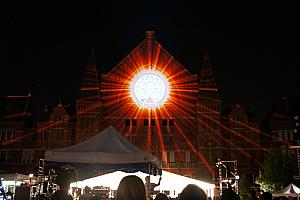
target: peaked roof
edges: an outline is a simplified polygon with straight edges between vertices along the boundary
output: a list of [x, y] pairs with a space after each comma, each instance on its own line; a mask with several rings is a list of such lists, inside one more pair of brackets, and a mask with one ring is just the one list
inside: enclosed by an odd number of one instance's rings
[[99, 99], [100, 95], [100, 92], [98, 74], [96, 63], [95, 54], [94, 49], [92, 49], [86, 69], [86, 71], [83, 78], [81, 87], [79, 92], [78, 99], [78, 100], [82, 101], [86, 101], [95, 100]]
[[181, 64], [163, 47], [155, 39], [155, 35], [154, 31], [147, 31], [145, 39], [134, 49], [119, 63], [107, 74], [110, 75], [114, 74], [119, 76], [123, 76], [129, 73], [136, 72], [136, 70], [147, 66], [151, 66], [154, 68], [158, 68], [163, 71], [168, 71], [171, 75], [183, 70], [184, 71], [181, 75], [182, 77], [192, 75], [185, 67]]
[[34, 116], [33, 115], [32, 98], [30, 93], [27, 94], [29, 95], [19, 96], [7, 96], [0, 98], [0, 118], [3, 120], [21, 121], [26, 119], [30, 119]]
[[275, 197], [279, 197], [283, 196], [287, 197], [291, 196], [289, 197], [298, 197], [300, 194], [300, 188], [299, 188], [293, 184], [291, 182], [288, 186], [278, 191], [273, 193], [272, 196]]
[[97, 152], [114, 153], [118, 153], [122, 154], [127, 153], [141, 153], [142, 151], [132, 144], [116, 130], [113, 126], [110, 126], [98, 134], [81, 143], [66, 148], [55, 150], [57, 152]]
[[213, 89], [217, 91], [217, 89], [214, 75], [210, 60], [207, 51], [205, 51], [203, 59], [203, 64], [200, 77], [200, 84], [199, 82], [200, 87]]
[[118, 170], [121, 170], [127, 172], [134, 172], [138, 171], [149, 172], [149, 164], [156, 169], [160, 169], [160, 162], [151, 153], [147, 153], [142, 151], [132, 144], [125, 138], [113, 127], [110, 126], [93, 137], [81, 143], [65, 148], [46, 151], [44, 158], [47, 166], [50, 167], [74, 168], [93, 171], [111, 172]]
[[216, 83], [215, 78], [211, 64], [207, 51], [205, 51], [203, 61], [202, 69], [200, 73], [199, 88], [199, 97], [202, 98], [212, 100], [212, 99], [217, 100], [219, 100], [218, 89]]

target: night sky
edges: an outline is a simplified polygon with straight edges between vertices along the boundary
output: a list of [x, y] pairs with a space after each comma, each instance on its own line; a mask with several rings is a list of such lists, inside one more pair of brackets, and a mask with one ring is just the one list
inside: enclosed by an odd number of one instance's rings
[[12, 2], [0, 6], [1, 15], [0, 20], [1, 31], [0, 58], [0, 95], [20, 95], [32, 91], [36, 105], [41, 106], [45, 104], [57, 104], [61, 98], [65, 102], [74, 100], [77, 94], [81, 77], [88, 61], [90, 50], [95, 47], [96, 52], [97, 66], [101, 72], [108, 72], [144, 39], [146, 30], [154, 30], [156, 34], [156, 39], [178, 60], [193, 73], [198, 73], [202, 64], [203, 54], [207, 49], [213, 68], [221, 97], [226, 102], [236, 101], [257, 112], [258, 118], [262, 118], [272, 105], [282, 97], [292, 97], [299, 96], [300, 80], [300, 73], [299, 19], [297, 7], [293, 5], [269, 3], [264, 5], [254, 1], [197, 1], [193, 2], [185, 1], [138, 1], [134, 2], [116, 1], [100, 5], [85, 4], [75, 1]]

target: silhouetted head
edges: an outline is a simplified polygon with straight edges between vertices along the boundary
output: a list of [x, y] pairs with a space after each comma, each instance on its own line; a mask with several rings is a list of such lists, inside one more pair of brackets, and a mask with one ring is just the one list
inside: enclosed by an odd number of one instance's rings
[[116, 196], [116, 200], [145, 200], [146, 198], [146, 193], [144, 184], [142, 180], [138, 177], [134, 175], [130, 175], [125, 177], [121, 180], [121, 181], [118, 187]]
[[223, 191], [221, 198], [221, 200], [240, 200], [240, 198], [234, 191], [230, 189], [227, 189]]
[[192, 184], [190, 184], [186, 186], [182, 191], [180, 195], [180, 200], [207, 200], [207, 197], [205, 193], [201, 188], [196, 185]]
[[58, 186], [59, 184], [59, 188], [62, 190], [64, 190], [68, 191], [70, 186], [71, 180], [70, 182], [71, 176], [70, 171], [66, 170], [61, 170], [63, 171], [58, 171], [57, 177], [56, 178], [56, 182]]
[[146, 176], [145, 179], [146, 183], [150, 183], [150, 176]]
[[56, 183], [58, 183], [56, 184], [60, 186], [58, 187], [62, 190], [64, 190], [68, 191], [70, 187], [70, 180], [66, 179], [65, 180], [62, 176], [62, 178], [58, 178]]
[[264, 192], [262, 195], [262, 199], [265, 200], [272, 200], [272, 194], [269, 192]]
[[86, 193], [90, 193], [91, 192], [91, 188], [87, 186], [84, 188], [84, 192]]
[[167, 197], [168, 196], [162, 193], [158, 193], [160, 194], [157, 194], [154, 200], [169, 200], [169, 198]]

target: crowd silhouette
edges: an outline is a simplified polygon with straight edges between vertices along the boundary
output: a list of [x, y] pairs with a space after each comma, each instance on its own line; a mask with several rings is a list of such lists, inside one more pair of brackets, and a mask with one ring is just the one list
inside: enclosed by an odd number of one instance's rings
[[[154, 188], [160, 184], [161, 176], [158, 183], [150, 183], [150, 179], [146, 178], [146, 183], [143, 182], [142, 179], [135, 175], [128, 175], [123, 178], [120, 182], [116, 192], [115, 200], [152, 200], [153, 192]], [[193, 184], [188, 184], [179, 194], [176, 200], [212, 200], [212, 198], [207, 196], [204, 190], [198, 186]], [[53, 195], [51, 199], [56, 200], [74, 200], [73, 196], [68, 192], [69, 190], [70, 180], [62, 178], [57, 178], [57, 184], [59, 185], [59, 189]], [[221, 197], [214, 197], [214, 200], [240, 200], [240, 197], [230, 188], [223, 190]], [[82, 195], [77, 199], [82, 200], [93, 200], [93, 196], [91, 194], [91, 188], [86, 186]], [[155, 194], [155, 200], [171, 200], [167, 195], [162, 193]], [[261, 199], [266, 200], [272, 199], [272, 195], [269, 193], [265, 193], [261, 195]]]
[[[116, 192], [115, 200], [152, 200], [152, 194], [147, 193], [147, 188], [148, 192], [153, 191], [154, 187], [159, 186], [160, 182], [156, 184], [152, 184], [151, 189], [146, 187], [148, 182], [149, 186], [151, 181], [147, 181], [145, 185], [142, 180], [138, 176], [132, 175], [128, 175], [123, 178], [119, 184], [118, 188]], [[203, 189], [193, 184], [189, 184], [182, 190], [177, 199], [180, 200], [210, 200], [213, 198], [207, 196]], [[53, 198], [55, 200], [72, 200], [73, 198], [68, 192], [69, 186], [69, 182], [65, 180], [58, 182], [60, 189], [54, 193]], [[240, 200], [240, 197], [229, 187], [228, 189], [224, 190], [219, 200]], [[92, 188], [86, 187], [84, 190], [84, 194], [79, 197], [79, 200], [91, 200], [93, 199], [90, 193]], [[162, 193], [157, 193], [154, 200], [171, 200], [167, 195]], [[270, 198], [267, 193], [261, 197], [265, 200], [272, 199], [272, 194]]]

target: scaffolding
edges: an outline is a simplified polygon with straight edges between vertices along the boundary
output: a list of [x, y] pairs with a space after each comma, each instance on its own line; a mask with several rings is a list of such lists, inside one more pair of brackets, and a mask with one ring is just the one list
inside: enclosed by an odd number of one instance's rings
[[239, 177], [237, 169], [237, 160], [228, 161], [224, 161], [218, 158], [218, 161], [216, 162], [216, 166], [218, 170], [218, 181], [220, 189], [220, 193], [222, 194], [222, 192], [223, 188], [230, 189], [231, 189], [237, 193], [237, 195], [239, 191], [238, 188]]

